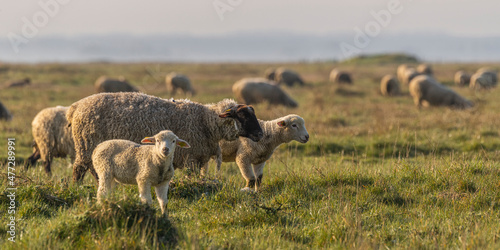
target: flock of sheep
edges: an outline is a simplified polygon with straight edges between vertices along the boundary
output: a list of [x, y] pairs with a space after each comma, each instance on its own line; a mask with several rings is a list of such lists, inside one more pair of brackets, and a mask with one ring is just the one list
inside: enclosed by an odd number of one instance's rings
[[[150, 190], [154, 186], [162, 212], [166, 213], [168, 187], [175, 169], [186, 167], [199, 170], [206, 170], [209, 161], [214, 158], [219, 172], [222, 162], [236, 162], [246, 182], [243, 191], [258, 190], [262, 181], [265, 164], [279, 145], [295, 140], [301, 143], [307, 143], [309, 138], [304, 119], [293, 114], [268, 121], [258, 120], [251, 104], [265, 102], [292, 107], [299, 106], [280, 86], [306, 85], [299, 74], [286, 68], [268, 69], [264, 78], [244, 78], [234, 83], [232, 90], [235, 97], [242, 105], [231, 99], [224, 99], [217, 103], [203, 104], [185, 99], [164, 99], [142, 93], [122, 77], [115, 79], [102, 76], [95, 83], [96, 94], [82, 99], [67, 107], [58, 106], [44, 109], [37, 114], [32, 122], [33, 154], [27, 159], [25, 166], [35, 165], [40, 158], [44, 163], [44, 170], [51, 175], [51, 163], [54, 157], [70, 157], [73, 163], [73, 181], [81, 182], [88, 170], [98, 182], [98, 201], [102, 200], [111, 190], [115, 182], [138, 185], [141, 201], [148, 203], [152, 202]], [[472, 107], [472, 103], [438, 82], [433, 76], [432, 67], [423, 63], [415, 68], [404, 65], [398, 66], [396, 76], [386, 75], [381, 79], [381, 95], [393, 96], [401, 93], [400, 83], [407, 85], [416, 105], [440, 105], [462, 109]], [[455, 76], [456, 85], [463, 86], [467, 84], [472, 88], [489, 89], [497, 85], [497, 73], [490, 69], [480, 69], [473, 76], [459, 70]], [[179, 88], [186, 94], [196, 95], [188, 76], [170, 72], [166, 77], [167, 87], [173, 95]], [[347, 72], [335, 69], [330, 72], [330, 80], [339, 84], [353, 84], [352, 76]], [[13, 116], [0, 102], [0, 116], [8, 121]]]

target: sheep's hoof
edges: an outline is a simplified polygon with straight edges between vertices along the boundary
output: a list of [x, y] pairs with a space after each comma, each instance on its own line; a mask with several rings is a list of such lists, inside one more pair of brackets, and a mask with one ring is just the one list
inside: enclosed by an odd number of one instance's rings
[[244, 187], [246, 188], [243, 188], [239, 191], [244, 192], [254, 192], [254, 190], [253, 189], [249, 187]]

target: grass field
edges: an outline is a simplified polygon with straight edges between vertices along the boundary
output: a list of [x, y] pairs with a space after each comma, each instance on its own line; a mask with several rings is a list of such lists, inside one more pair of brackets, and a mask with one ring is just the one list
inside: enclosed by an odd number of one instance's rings
[[[0, 186], [3, 193], [0, 199], [0, 249], [49, 248], [139, 248], [152, 249], [166, 247], [186, 249], [225, 248], [237, 249], [344, 248], [360, 249], [373, 248], [433, 248], [500, 249], [500, 88], [479, 92], [453, 86], [453, 74], [460, 69], [472, 72], [484, 64], [433, 64], [436, 78], [475, 103], [474, 108], [462, 111], [440, 107], [416, 109], [405, 85], [402, 96], [389, 98], [379, 95], [379, 81], [382, 76], [389, 73], [395, 74], [397, 64], [372, 62], [358, 64], [351, 62], [339, 66], [353, 74], [355, 85], [339, 87], [327, 81], [330, 70], [339, 65], [324, 62], [288, 64], [284, 66], [300, 72], [310, 86], [285, 89], [299, 104], [299, 108], [270, 107], [266, 104], [255, 105], [257, 116], [262, 119], [273, 119], [293, 112], [303, 117], [311, 137], [307, 145], [294, 142], [280, 147], [266, 165], [262, 187], [260, 193], [243, 193], [239, 191], [245, 183], [235, 163], [224, 163], [220, 177], [216, 176], [213, 161], [207, 178], [187, 174], [185, 170], [176, 171], [169, 197], [169, 219], [162, 218], [156, 200], [152, 208], [139, 203], [137, 186], [117, 186], [112, 198], [102, 206], [96, 205], [96, 184], [89, 174], [81, 186], [71, 182], [70, 159], [56, 159], [53, 164], [53, 175], [49, 179], [39, 165], [26, 171], [21, 167], [32, 150], [31, 120], [41, 109], [59, 105], [65, 106], [94, 93], [93, 83], [99, 75], [123, 76], [147, 93], [165, 98], [171, 98], [163, 82], [165, 73], [176, 71], [189, 75], [198, 93], [190, 99], [203, 103], [214, 102], [232, 96], [231, 86], [237, 79], [261, 75], [271, 64], [109, 64], [105, 63], [69, 64], [0, 65], [0, 82], [30, 76], [34, 82], [31, 87], [0, 90], [0, 99], [14, 115], [12, 122], [0, 122], [1, 162]], [[7, 196], [7, 138], [16, 138], [16, 243], [8, 242], [7, 213], [10, 201]]]

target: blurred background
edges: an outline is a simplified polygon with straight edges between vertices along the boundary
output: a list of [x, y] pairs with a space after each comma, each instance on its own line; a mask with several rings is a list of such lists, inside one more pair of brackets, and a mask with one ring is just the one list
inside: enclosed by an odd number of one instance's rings
[[433, 62], [476, 62], [497, 61], [500, 56], [499, 1], [489, 0], [478, 1], [466, 0], [370, 0], [346, 1], [319, 0], [311, 1], [289, 0], [210, 0], [206, 1], [184, 0], [161, 1], [157, 0], [136, 1], [132, 0], [79, 1], [73, 0], [43, 0], [39, 1], [9, 1], [4, 3], [0, 10], [0, 32], [4, 35], [0, 42], [0, 61], [7, 62], [137, 62], [250, 62], [337, 61], [363, 54], [403, 52], [418, 56], [421, 60]]

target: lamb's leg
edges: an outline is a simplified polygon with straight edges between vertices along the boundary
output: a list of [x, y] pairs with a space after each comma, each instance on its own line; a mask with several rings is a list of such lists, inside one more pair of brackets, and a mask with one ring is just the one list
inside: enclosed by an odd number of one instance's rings
[[255, 176], [257, 177], [255, 187], [255, 191], [257, 192], [260, 185], [262, 181], [264, 168], [265, 164], [265, 162], [263, 162], [263, 163], [255, 165], [253, 165], [253, 168]]
[[168, 181], [163, 184], [159, 185], [155, 187], [155, 191], [157, 196], [162, 213], [165, 217], [168, 217], [167, 205], [168, 203], [168, 193], [169, 185], [170, 181]]
[[104, 197], [106, 197], [111, 191], [114, 185], [113, 184], [114, 181], [112, 177], [109, 175], [104, 174], [102, 179], [98, 186], [97, 195], [98, 204], [99, 203], [101, 203]]
[[146, 203], [149, 205], [152, 205], [151, 187], [151, 183], [147, 182], [139, 182], [138, 180], [138, 185], [140, 196], [141, 202]]
[[246, 184], [245, 188], [241, 189], [241, 191], [251, 191], [255, 186], [256, 180], [255, 176], [250, 160], [244, 157], [241, 157], [237, 156], [236, 158], [236, 162], [239, 168], [241, 173], [246, 180], [247, 184]]

